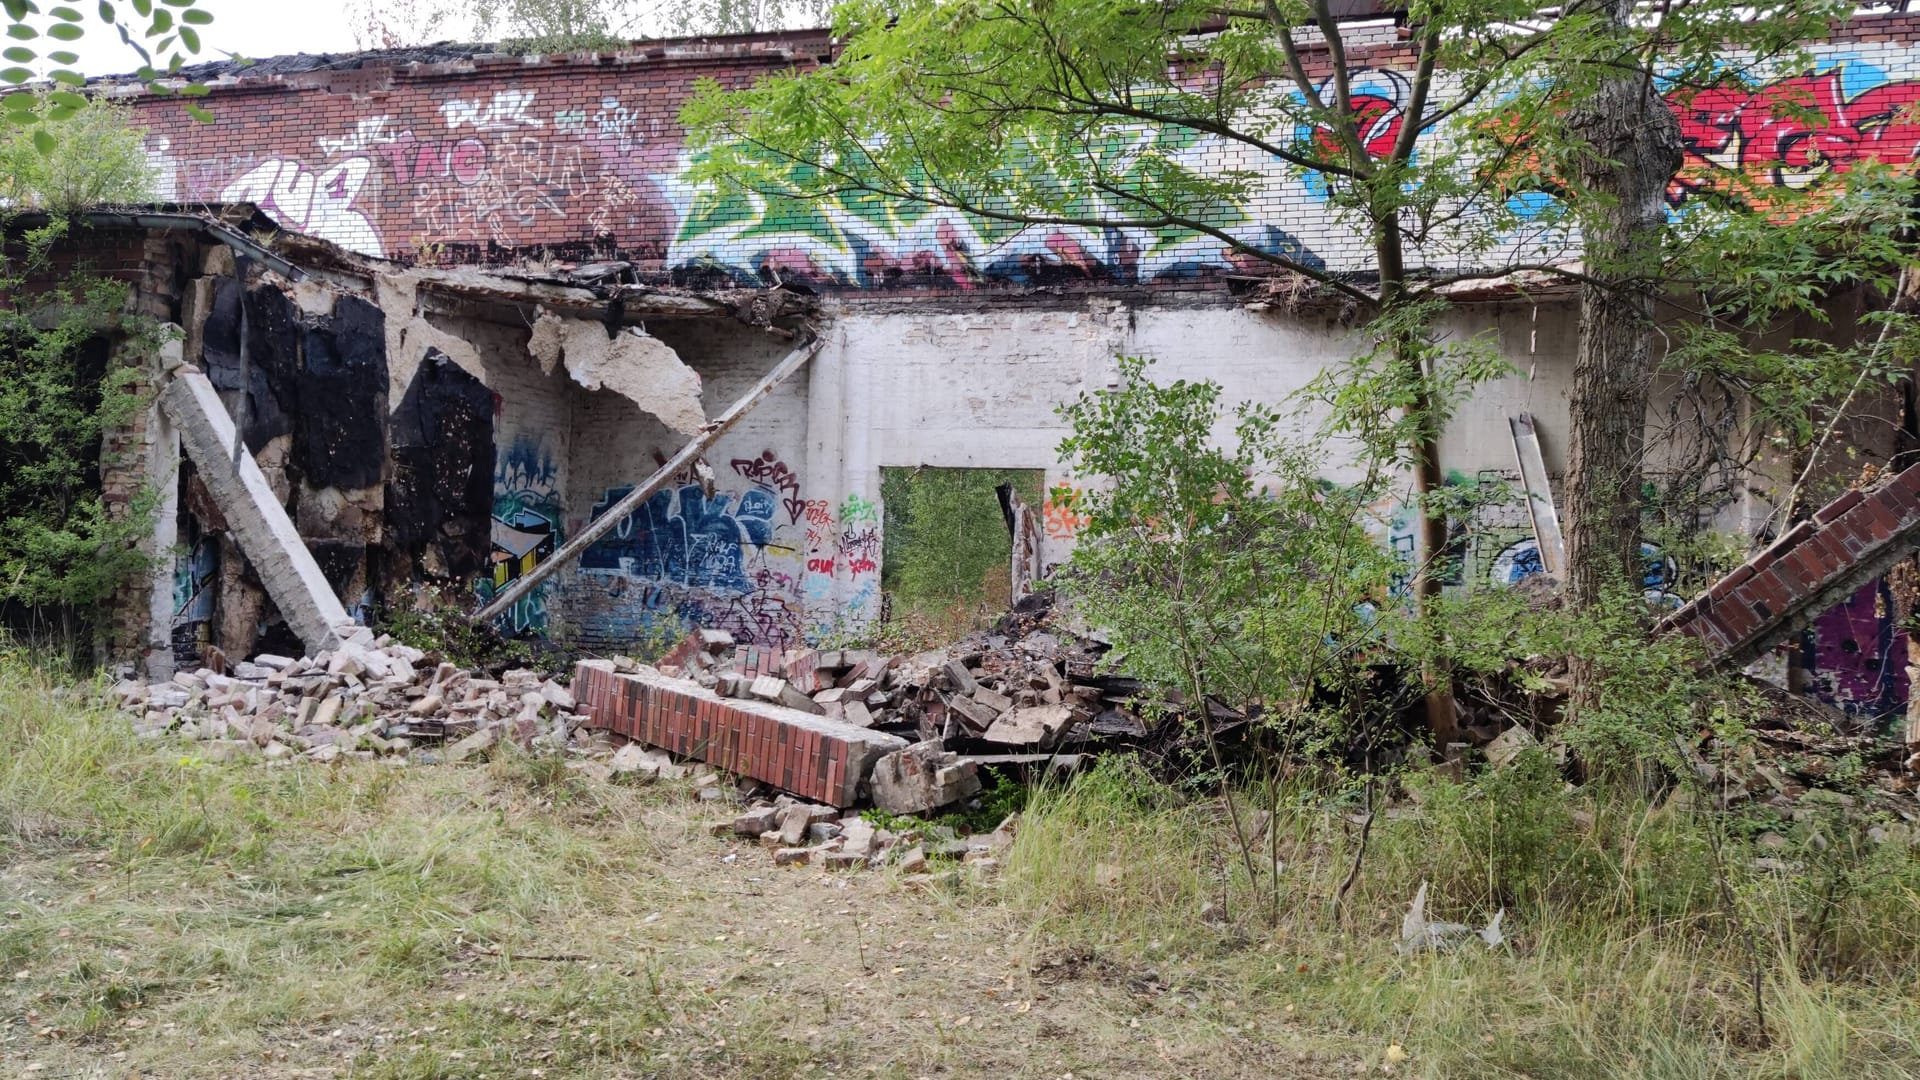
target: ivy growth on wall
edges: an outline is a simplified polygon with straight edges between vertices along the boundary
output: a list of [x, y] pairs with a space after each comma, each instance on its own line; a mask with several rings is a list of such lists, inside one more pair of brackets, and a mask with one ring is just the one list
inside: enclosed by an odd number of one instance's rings
[[28, 255], [0, 270], [0, 292], [9, 298], [0, 309], [0, 599], [13, 617], [54, 632], [68, 645], [118, 586], [146, 564], [134, 541], [147, 532], [152, 493], [130, 493], [129, 513], [110, 514], [101, 490], [104, 435], [131, 422], [149, 399], [142, 370], [114, 362], [113, 338], [132, 355], [149, 354], [160, 345], [161, 329], [151, 321], [125, 316], [127, 286], [77, 273], [44, 288], [29, 287], [29, 275], [45, 268], [45, 253], [70, 227], [58, 220], [27, 235]]

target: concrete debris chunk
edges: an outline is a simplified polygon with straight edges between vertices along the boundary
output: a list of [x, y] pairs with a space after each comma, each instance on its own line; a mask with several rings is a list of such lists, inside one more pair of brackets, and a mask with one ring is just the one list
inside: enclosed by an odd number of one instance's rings
[[954, 803], [978, 793], [982, 788], [975, 767], [968, 763], [961, 763], [956, 755], [944, 750], [938, 742], [920, 742], [877, 761], [869, 780], [874, 806], [889, 812], [907, 814], [923, 812]]
[[1497, 769], [1507, 766], [1525, 749], [1539, 745], [1538, 741], [1524, 726], [1516, 725], [1503, 732], [1484, 747], [1484, 752], [1490, 764]]
[[774, 829], [781, 813], [775, 807], [766, 806], [753, 808], [738, 816], [732, 821], [731, 830], [734, 835], [743, 837], [754, 838]]
[[1429, 921], [1426, 916], [1428, 884], [1423, 879], [1403, 920], [1400, 937], [1395, 949], [1404, 955], [1421, 952], [1451, 950], [1471, 938], [1477, 937], [1489, 948], [1496, 948], [1505, 942], [1502, 928], [1504, 908], [1499, 909], [1486, 926], [1477, 930], [1465, 924]]

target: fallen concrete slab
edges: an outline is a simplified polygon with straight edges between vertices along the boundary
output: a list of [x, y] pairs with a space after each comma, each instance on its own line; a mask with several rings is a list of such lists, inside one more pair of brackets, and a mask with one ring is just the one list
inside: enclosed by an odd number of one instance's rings
[[610, 661], [588, 660], [579, 664], [571, 689], [588, 723], [680, 755], [704, 760], [724, 770], [762, 781], [804, 798], [836, 807], [853, 806], [875, 761], [910, 744], [903, 738], [766, 702], [722, 698], [692, 682], [655, 673], [618, 673]]
[[311, 654], [334, 650], [355, 626], [249, 451], [237, 442], [235, 424], [206, 376], [193, 368], [178, 370], [161, 395], [161, 406], [178, 431], [181, 443], [251, 566], [284, 619]]

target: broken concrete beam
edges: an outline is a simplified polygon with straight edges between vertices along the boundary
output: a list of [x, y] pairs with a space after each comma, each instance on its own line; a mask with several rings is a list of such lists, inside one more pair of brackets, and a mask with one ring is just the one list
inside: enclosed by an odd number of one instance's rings
[[252, 456], [242, 444], [235, 457], [236, 432], [234, 423], [205, 374], [181, 368], [163, 391], [160, 404], [179, 432], [182, 444], [237, 542], [279, 612], [310, 654], [336, 649], [342, 642], [342, 629], [354, 625]]
[[581, 662], [572, 689], [589, 723], [778, 787], [812, 801], [835, 807], [853, 806], [874, 760], [908, 745], [903, 738], [759, 701], [723, 698], [693, 683], [644, 672], [622, 675], [604, 660]]

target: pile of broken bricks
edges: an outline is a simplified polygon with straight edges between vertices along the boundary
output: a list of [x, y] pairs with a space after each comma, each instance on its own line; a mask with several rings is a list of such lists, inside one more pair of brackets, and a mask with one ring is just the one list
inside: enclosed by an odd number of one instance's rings
[[496, 679], [446, 663], [428, 665], [425, 652], [363, 630], [333, 650], [302, 658], [262, 655], [219, 672], [210, 668], [178, 673], [165, 682], [121, 681], [113, 690], [121, 708], [132, 715], [136, 733], [150, 737], [166, 735], [199, 741], [201, 757], [219, 761], [258, 753], [271, 760], [300, 758], [325, 763], [345, 758], [455, 762], [480, 755], [505, 739], [528, 749], [562, 749], [592, 745], [611, 751], [611, 740], [588, 731], [568, 688], [529, 670], [509, 670]]
[[1080, 753], [1146, 738], [1149, 728], [1130, 708], [1140, 686], [1131, 680], [1096, 673], [1102, 646], [1047, 627], [1043, 609], [1037, 619], [1022, 620], [1011, 614], [996, 629], [926, 653], [902, 657], [861, 649], [776, 649], [735, 643], [726, 631], [704, 630], [691, 635], [657, 664], [659, 674], [693, 680], [719, 697], [761, 701], [925, 743], [935, 743], [978, 765], [1049, 765], [1065, 768], [1077, 766]]
[[935, 859], [957, 861], [984, 875], [994, 871], [1013, 842], [1018, 824], [1019, 814], [1010, 815], [992, 832], [961, 838], [950, 829], [939, 825], [918, 826], [899, 831], [878, 826], [861, 815], [781, 796], [771, 801], [756, 799], [750, 808], [731, 821], [714, 826], [715, 835], [754, 843], [772, 850], [775, 866], [818, 864], [830, 869], [858, 869], [887, 866], [909, 875], [926, 874]]

